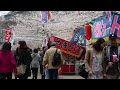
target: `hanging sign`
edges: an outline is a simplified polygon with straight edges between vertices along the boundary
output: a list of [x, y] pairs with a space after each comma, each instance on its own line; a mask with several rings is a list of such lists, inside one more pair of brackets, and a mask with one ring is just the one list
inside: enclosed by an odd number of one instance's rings
[[112, 23], [112, 27], [110, 33], [111, 34], [116, 34], [117, 36], [117, 42], [120, 43], [120, 14], [114, 13], [113, 16]]
[[74, 56], [79, 57], [81, 55], [82, 51], [82, 47], [77, 45], [78, 44], [74, 44], [70, 42], [57, 37], [53, 36], [49, 38], [49, 41], [54, 42], [56, 42], [56, 48], [60, 49], [61, 51]]
[[6, 29], [5, 32], [6, 36], [5, 34], [5, 40], [6, 42], [10, 42], [10, 41], [12, 34], [11, 30], [10, 29]]
[[97, 41], [98, 38], [104, 38], [106, 42], [107, 40], [108, 42], [109, 37], [108, 39], [111, 27], [111, 25], [107, 23], [111, 23], [106, 19], [106, 15], [105, 17], [100, 18], [94, 21], [93, 26], [92, 36], [92, 40], [93, 44], [96, 40]]

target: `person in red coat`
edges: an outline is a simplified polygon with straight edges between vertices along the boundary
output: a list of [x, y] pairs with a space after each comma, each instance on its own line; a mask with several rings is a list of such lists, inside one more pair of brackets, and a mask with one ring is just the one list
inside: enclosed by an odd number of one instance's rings
[[12, 74], [14, 71], [15, 75], [17, 71], [16, 68], [16, 61], [14, 57], [14, 54], [11, 50], [11, 43], [7, 42], [6, 41], [3, 45], [2, 50], [0, 52], [0, 79], [12, 79]]

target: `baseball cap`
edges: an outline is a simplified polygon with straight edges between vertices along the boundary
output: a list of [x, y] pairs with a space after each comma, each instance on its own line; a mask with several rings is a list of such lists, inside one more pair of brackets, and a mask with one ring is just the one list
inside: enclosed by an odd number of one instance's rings
[[114, 34], [110, 34], [109, 38], [116, 38], [118, 37]]
[[56, 42], [51, 42], [50, 46], [56, 46]]

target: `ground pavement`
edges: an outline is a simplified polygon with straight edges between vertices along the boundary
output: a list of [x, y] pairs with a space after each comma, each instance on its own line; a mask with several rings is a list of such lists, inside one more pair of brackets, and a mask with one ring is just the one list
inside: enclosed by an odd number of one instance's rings
[[[76, 75], [59, 75], [59, 79], [85, 79], [83, 77]], [[39, 73], [38, 75], [38, 79], [41, 79], [41, 75]], [[29, 77], [29, 79], [32, 79], [32, 77]]]
[[[84, 79], [84, 78], [78, 75], [59, 75], [59, 79]], [[38, 79], [41, 79], [41, 76], [39, 72], [38, 73]], [[29, 76], [28, 79], [32, 79], [32, 74], [30, 78]], [[14, 74], [12, 78], [14, 79]]]

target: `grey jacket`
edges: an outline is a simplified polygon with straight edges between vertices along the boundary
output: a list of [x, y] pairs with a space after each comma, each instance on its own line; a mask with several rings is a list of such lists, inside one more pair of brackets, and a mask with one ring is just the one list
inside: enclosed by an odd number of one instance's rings
[[41, 57], [40, 56], [38, 53], [33, 53], [32, 56], [31, 68], [39, 68], [40, 66]]

